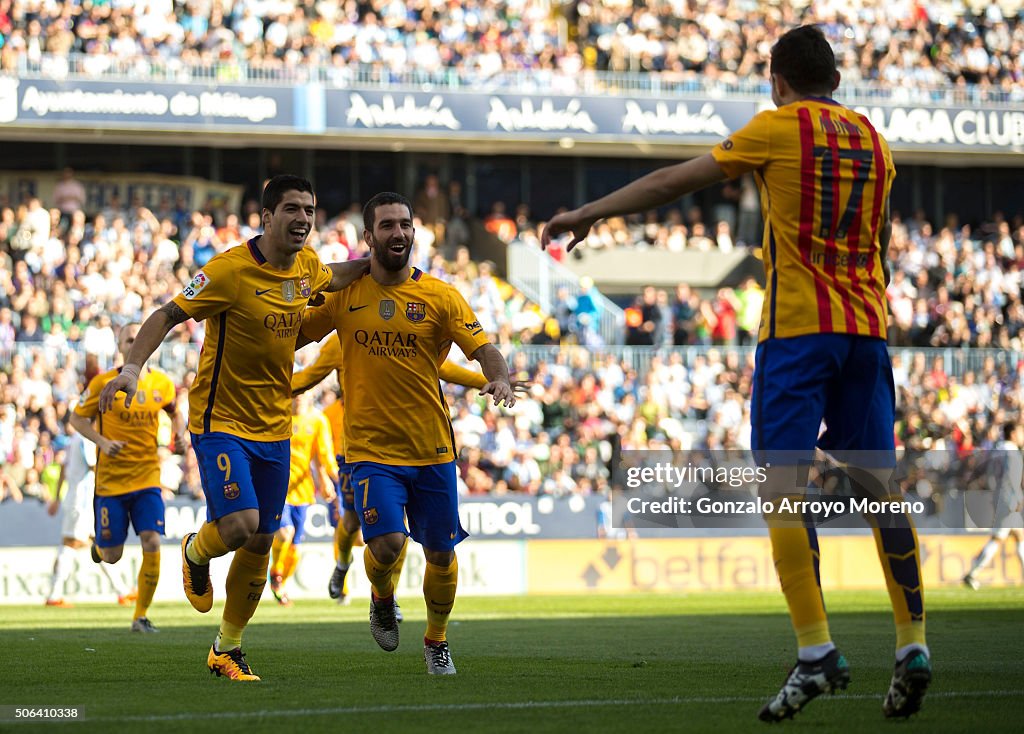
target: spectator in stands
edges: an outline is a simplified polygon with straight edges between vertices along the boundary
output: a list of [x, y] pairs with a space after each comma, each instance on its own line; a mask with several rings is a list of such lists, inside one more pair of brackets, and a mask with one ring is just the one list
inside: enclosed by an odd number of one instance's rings
[[515, 221], [510, 218], [506, 212], [506, 204], [502, 201], [495, 201], [492, 205], [491, 211], [484, 219], [484, 225], [485, 229], [506, 242], [510, 242], [515, 239], [517, 232]]
[[60, 180], [55, 184], [53, 192], [53, 203], [61, 213], [61, 220], [66, 226], [74, 213], [85, 209], [86, 199], [86, 193], [85, 186], [74, 177], [74, 170], [69, 167], [65, 167], [62, 172]]
[[434, 174], [428, 174], [425, 178], [422, 186], [417, 192], [414, 199], [414, 207], [424, 226], [431, 230], [437, 242], [444, 242], [446, 225], [451, 215], [451, 204], [449, 199], [442, 190], [438, 176]]
[[593, 279], [588, 276], [582, 276], [579, 281], [580, 291], [575, 300], [575, 306], [573, 310], [574, 329], [577, 334], [579, 343], [586, 346], [598, 346], [603, 342], [600, 333], [600, 321], [601, 309], [598, 294], [595, 289]]

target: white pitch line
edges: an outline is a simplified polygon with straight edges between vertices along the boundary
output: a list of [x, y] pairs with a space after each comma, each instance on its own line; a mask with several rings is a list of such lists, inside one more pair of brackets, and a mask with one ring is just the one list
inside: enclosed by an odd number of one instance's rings
[[[499, 709], [515, 710], [620, 706], [658, 706], [699, 704], [759, 703], [767, 700], [770, 696], [706, 696], [648, 699], [527, 701], [515, 702], [489, 702], [450, 704], [418, 704], [374, 706], [222, 712], [189, 712], [165, 715], [145, 715], [86, 717], [78, 720], [66, 719], [47, 720], [45, 724], [68, 723], [103, 723], [164, 722], [221, 719], [264, 718], [358, 714], [393, 714], [438, 711], [450, 712]], [[927, 698], [1024, 698], [1024, 690], [985, 690], [981, 691], [939, 691], [928, 694]], [[820, 697], [823, 701], [865, 700], [882, 699], [880, 694], [840, 694], [834, 697]], [[40, 720], [18, 719], [5, 723], [45, 723]]]

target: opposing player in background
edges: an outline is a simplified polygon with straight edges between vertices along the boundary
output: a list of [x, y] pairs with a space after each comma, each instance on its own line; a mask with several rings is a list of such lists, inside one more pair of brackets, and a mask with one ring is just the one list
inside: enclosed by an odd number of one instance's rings
[[991, 535], [973, 562], [969, 571], [963, 579], [964, 585], [976, 590], [981, 587], [975, 575], [991, 563], [1001, 545], [1012, 535], [1016, 543], [1016, 552], [1024, 574], [1024, 496], [1024, 456], [1020, 453], [1024, 443], [1024, 426], [1017, 423], [1007, 423], [1002, 427], [1003, 439], [989, 455], [991, 466], [988, 472], [993, 505], [993, 522]]
[[[336, 566], [328, 583], [328, 595], [343, 602], [347, 595], [347, 574], [352, 561], [351, 551], [360, 531], [359, 517], [355, 510], [354, 495], [350, 478], [350, 467], [345, 460], [344, 413], [344, 399], [340, 389], [344, 364], [341, 355], [341, 346], [337, 332], [332, 332], [322, 344], [316, 359], [304, 369], [293, 374], [292, 383], [293, 394], [298, 394], [310, 389], [324, 380], [331, 372], [336, 371], [339, 384], [338, 398], [323, 411], [330, 423], [339, 467], [338, 501], [341, 506], [340, 518], [331, 520], [335, 525]], [[442, 381], [470, 388], [482, 389], [489, 381], [483, 374], [462, 367], [448, 360], [442, 360], [438, 368], [439, 377]], [[393, 583], [397, 589], [407, 550], [406, 544], [395, 564]], [[528, 390], [528, 381], [517, 380], [512, 383], [514, 391], [519, 392]], [[398, 622], [402, 621], [399, 607]]]
[[412, 537], [424, 547], [426, 562], [423, 588], [428, 620], [423, 654], [429, 674], [455, 674], [445, 633], [456, 594], [458, 572], [455, 545], [467, 536], [459, 521], [453, 438], [448, 411], [439, 387], [438, 361], [446, 356], [453, 342], [481, 364], [488, 382], [480, 391], [509, 406], [515, 402], [505, 360], [489, 341], [466, 302], [455, 288], [408, 265], [413, 245], [413, 214], [410, 202], [398, 194], [384, 193], [374, 196], [364, 207], [364, 238], [371, 250], [371, 275], [305, 315], [299, 344], [320, 340], [332, 330], [338, 331], [342, 350], [342, 389], [346, 399], [345, 433], [355, 502], [365, 539], [364, 564], [371, 587], [370, 629], [378, 645], [389, 652], [398, 648], [399, 630], [395, 615], [393, 568], [407, 542], [406, 513]]
[[342, 289], [369, 271], [367, 260], [325, 265], [305, 243], [314, 221], [315, 199], [311, 183], [300, 177], [283, 175], [272, 178], [263, 190], [261, 208], [263, 233], [210, 259], [178, 296], [155, 312], [145, 322], [118, 378], [108, 383], [100, 397], [100, 412], [120, 409], [114, 394], [125, 392], [124, 406], [131, 406], [142, 367], [173, 327], [189, 318], [206, 321], [204, 346], [189, 397], [189, 426], [207, 502], [208, 520], [197, 533], [188, 535], [182, 542], [183, 587], [192, 607], [205, 614], [213, 607], [213, 592], [209, 571], [209, 560], [235, 551], [225, 584], [226, 598], [220, 629], [206, 659], [210, 671], [237, 681], [257, 681], [241, 649], [243, 632], [259, 604], [266, 582], [272, 541], [280, 521], [289, 478], [291, 423], [291, 374], [301, 315], [311, 297], [322, 291]]
[[307, 395], [301, 395], [293, 399], [293, 410], [289, 486], [285, 501], [281, 525], [274, 538], [271, 555], [270, 582], [273, 595], [279, 603], [286, 606], [291, 604], [284, 587], [298, 565], [300, 557], [299, 547], [304, 539], [306, 518], [309, 508], [315, 501], [318, 485], [328, 504], [335, 499], [334, 485], [338, 480], [338, 468], [334, 453], [330, 426], [322, 413], [312, 407]]
[[[149, 634], [158, 631], [146, 616], [159, 580], [160, 570], [160, 536], [164, 534], [164, 505], [160, 483], [160, 458], [158, 452], [159, 413], [165, 412], [171, 417], [174, 446], [180, 452], [184, 442], [184, 425], [176, 406], [176, 387], [169, 376], [156, 370], [141, 369], [137, 377], [136, 398], [131, 405], [105, 412], [100, 412], [100, 398], [105, 387], [115, 381], [123, 368], [115, 368], [93, 378], [71, 415], [71, 426], [97, 447], [95, 502], [95, 539], [92, 549], [93, 561], [115, 564], [122, 556], [130, 521], [142, 544], [142, 559], [137, 582], [138, 593], [131, 630]], [[121, 356], [128, 355], [140, 330], [139, 324], [127, 324], [120, 330], [118, 344]]]
[[[74, 569], [79, 552], [91, 546], [95, 533], [94, 514], [95, 469], [97, 454], [97, 446], [72, 428], [57, 484], [58, 494], [66, 484], [67, 489], [62, 499], [53, 499], [48, 506], [48, 514], [54, 515], [61, 512], [61, 543], [51, 577], [51, 588], [45, 602], [46, 606], [69, 608], [73, 605], [64, 598], [64, 588]], [[108, 565], [100, 563], [99, 568], [114, 589], [119, 604], [124, 607], [135, 603], [138, 594], [128, 592], [118, 577], [110, 572]]]
[[[846, 466], [852, 480], [874, 499], [887, 499], [889, 474], [895, 462], [893, 377], [886, 344], [886, 252], [890, 236], [889, 195], [895, 171], [887, 143], [866, 119], [830, 98], [840, 82], [833, 52], [820, 30], [805, 25], [785, 33], [773, 48], [770, 67], [772, 98], [778, 109], [760, 112], [747, 125], [702, 157], [654, 172], [594, 202], [552, 218], [541, 237], [545, 247], [565, 232], [573, 235], [568, 250], [584, 240], [596, 220], [662, 206], [689, 192], [753, 171], [760, 190], [766, 227], [763, 246], [767, 285], [757, 351], [752, 406], [752, 446], [760, 464], [776, 462], [769, 471], [769, 492], [798, 491], [798, 462], [812, 457], [816, 446], [834, 455], [857, 452], [864, 465]], [[763, 721], [778, 721], [792, 716], [814, 697], [849, 685], [849, 666], [832, 641], [821, 592], [817, 536], [814, 527], [768, 520], [774, 558], [798, 642], [798, 660], [779, 693], [758, 714]], [[909, 716], [918, 710], [931, 679], [917, 536], [909, 517], [902, 515], [870, 518], [896, 621], [896, 667], [882, 708], [886, 717]], [[828, 430], [818, 438], [823, 418]]]

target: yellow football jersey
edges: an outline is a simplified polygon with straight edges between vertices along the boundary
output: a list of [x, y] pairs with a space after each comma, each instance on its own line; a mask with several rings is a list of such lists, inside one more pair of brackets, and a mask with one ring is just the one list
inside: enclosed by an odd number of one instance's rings
[[888, 144], [866, 118], [829, 99], [814, 97], [757, 114], [749, 123], [713, 149], [712, 154], [730, 179], [753, 170], [761, 195], [765, 227], [763, 250], [767, 281], [759, 340], [816, 333], [845, 333], [885, 338], [887, 313], [879, 237], [895, 172]]
[[[337, 370], [339, 385], [342, 379], [343, 364], [341, 358], [341, 346], [337, 332], [332, 332], [323, 343], [315, 361], [292, 376], [292, 394], [297, 394], [318, 384], [333, 370]], [[481, 389], [487, 384], [487, 380], [482, 374], [460, 366], [443, 359], [439, 366], [439, 378], [446, 382]]]
[[100, 393], [106, 384], [120, 373], [120, 369], [112, 369], [93, 378], [74, 409], [75, 414], [93, 421], [97, 431], [106, 438], [123, 442], [123, 447], [115, 458], [97, 451], [96, 472], [96, 494], [102, 496], [114, 496], [152, 487], [160, 487], [160, 460], [158, 454], [159, 415], [161, 411], [173, 411], [176, 400], [176, 388], [170, 377], [156, 370], [144, 369], [139, 379], [137, 392], [130, 407], [126, 409], [123, 404], [124, 392], [119, 392], [112, 409], [101, 415], [98, 409]]
[[344, 405], [342, 400], [338, 399], [326, 407], [323, 412], [324, 417], [326, 418], [330, 427], [333, 446], [335, 456], [340, 457], [344, 460], [345, 454], [344, 427]]
[[324, 305], [306, 312], [301, 329], [305, 336], [318, 341], [335, 328], [341, 340], [342, 390], [345, 397], [346, 461], [371, 461], [392, 465], [419, 466], [450, 462], [455, 458], [449, 413], [440, 390], [438, 364], [446, 358], [453, 340], [468, 356], [489, 342], [473, 312], [455, 288], [414, 268], [411, 277], [399, 285], [381, 286], [371, 277], [364, 277], [345, 290], [329, 295]]
[[[337, 370], [340, 385], [344, 366], [341, 354], [341, 347], [337, 331], [331, 333], [323, 343], [315, 361], [302, 370], [292, 375], [292, 393], [299, 393], [319, 383], [333, 370]], [[482, 373], [472, 371], [444, 359], [439, 367], [439, 378], [450, 383], [481, 389], [487, 384], [487, 380]], [[339, 399], [323, 410], [331, 427], [336, 455], [345, 458], [344, 414], [344, 403]]]
[[331, 429], [322, 412], [315, 410], [310, 410], [302, 414], [292, 416], [291, 454], [289, 487], [286, 499], [286, 504], [297, 505], [314, 504], [316, 491], [312, 467], [315, 460], [332, 475], [337, 476], [338, 468], [332, 448]]
[[189, 395], [189, 430], [195, 434], [223, 432], [254, 441], [279, 441], [291, 436], [290, 385], [296, 338], [308, 299], [331, 283], [332, 271], [320, 261], [312, 247], [303, 248], [290, 269], [275, 269], [265, 260], [255, 244], [258, 238], [213, 257], [173, 301], [194, 319], [208, 321], [197, 374]]
[[337, 370], [339, 386], [341, 382], [341, 346], [336, 334], [331, 334], [320, 346], [320, 350], [316, 359], [300, 371], [292, 373], [291, 384], [293, 394], [298, 394], [318, 384], [328, 376], [332, 371]]

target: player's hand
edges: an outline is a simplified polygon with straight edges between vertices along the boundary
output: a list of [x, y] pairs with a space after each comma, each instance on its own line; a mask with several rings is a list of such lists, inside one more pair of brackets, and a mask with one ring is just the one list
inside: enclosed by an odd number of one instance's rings
[[54, 499], [49, 502], [47, 506], [47, 514], [50, 516], [55, 516], [59, 510], [60, 504], [59, 500]]
[[542, 248], [546, 249], [553, 240], [567, 233], [571, 233], [573, 238], [566, 247], [567, 252], [573, 250], [575, 246], [584, 240], [588, 235], [592, 226], [597, 220], [596, 218], [585, 216], [580, 208], [555, 215], [547, 224], [542, 233], [541, 240]]
[[313, 307], [324, 305], [323, 304], [327, 301], [323, 293], [324, 292], [318, 292], [309, 299], [308, 306]]
[[334, 502], [337, 498], [336, 493], [331, 489], [325, 489], [322, 493], [325, 501], [327, 504]]
[[100, 394], [99, 403], [99, 413], [105, 413], [113, 407], [115, 396], [118, 392], [125, 392], [124, 408], [129, 408], [136, 393], [139, 375], [137, 369], [130, 365], [126, 365], [119, 374], [106, 384]]
[[186, 440], [184, 434], [174, 433], [172, 440], [172, 454], [178, 456], [183, 456], [186, 451]]
[[511, 383], [503, 381], [493, 381], [488, 383], [480, 390], [481, 394], [485, 394], [493, 396], [495, 406], [502, 405], [505, 407], [512, 407], [516, 401]]
[[123, 441], [108, 439], [104, 437], [101, 437], [102, 441], [97, 446], [104, 455], [112, 457], [116, 457], [120, 452], [124, 445]]

